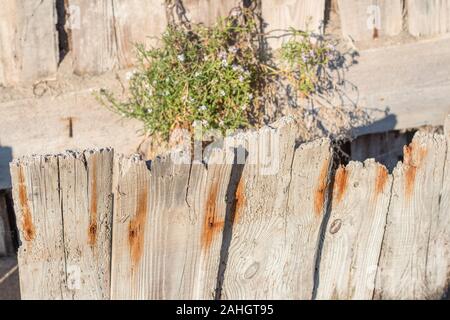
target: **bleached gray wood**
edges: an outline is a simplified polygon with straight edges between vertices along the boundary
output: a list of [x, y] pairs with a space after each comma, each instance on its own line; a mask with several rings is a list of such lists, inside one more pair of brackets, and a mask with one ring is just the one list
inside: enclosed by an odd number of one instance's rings
[[56, 73], [59, 58], [56, 28], [57, 18], [54, 1], [31, 0], [3, 0], [0, 12], [0, 86], [12, 86], [20, 82], [27, 82], [50, 78], [54, 78]]
[[320, 261], [320, 271], [318, 280], [317, 299], [344, 299], [371, 300], [375, 285], [375, 279], [391, 193], [392, 179], [385, 167], [371, 159], [364, 162], [350, 162], [347, 166], [338, 168], [335, 176], [330, 217], [327, 226], [323, 248]]
[[292, 0], [286, 0], [282, 1], [274, 0], [265, 0], [261, 2], [262, 17], [267, 25], [264, 31], [270, 34], [269, 35], [268, 41], [271, 48], [277, 49], [289, 38], [285, 36], [291, 27], [296, 29], [312, 31], [312, 32], [321, 33], [323, 29], [325, 10], [325, 0], [304, 0], [300, 1]]
[[[79, 150], [109, 146], [119, 153], [130, 154], [136, 151], [143, 138], [141, 130], [142, 126], [140, 121], [123, 118], [97, 102], [94, 92], [98, 92], [102, 86], [109, 82], [103, 77], [83, 81], [83, 85], [66, 88], [60, 93], [37, 99], [30, 98], [0, 103], [0, 111], [2, 118], [0, 129], [0, 189], [11, 188], [11, 184], [9, 172], [9, 162], [14, 158], [36, 154], [60, 153], [68, 149]], [[115, 92], [119, 92], [120, 85], [117, 81], [111, 88]], [[72, 130], [70, 130], [70, 119], [72, 119]]]
[[88, 74], [99, 74], [118, 67], [117, 56], [117, 35], [115, 34], [114, 13], [113, 0], [94, 0], [90, 1], [82, 0], [68, 0], [67, 3], [70, 16], [68, 27], [71, 35], [71, 46], [74, 72], [79, 75]]
[[[236, 195], [237, 200], [233, 223], [231, 243], [224, 278], [222, 298], [227, 299], [310, 299], [312, 295], [315, 263], [320, 226], [327, 207], [327, 190], [331, 161], [331, 153], [329, 140], [322, 140], [302, 145], [294, 151], [295, 139], [291, 126], [292, 122], [287, 121], [276, 129], [263, 128], [257, 133], [246, 134], [242, 138], [242, 144], [248, 151], [248, 156]], [[269, 164], [274, 166], [270, 168], [262, 160], [265, 153], [270, 151]], [[259, 147], [273, 145], [273, 149], [253, 149]], [[271, 134], [271, 140], [264, 139], [267, 134]]]
[[21, 245], [18, 252], [18, 257], [21, 294], [22, 299], [62, 299], [64, 294], [66, 277], [65, 273], [63, 227], [58, 178], [58, 158], [54, 156], [35, 156], [14, 161], [11, 165], [11, 174], [13, 182], [13, 196], [16, 219], [20, 235]]
[[441, 274], [430, 277], [430, 269], [434, 265], [440, 266], [449, 257], [434, 257], [434, 240], [440, 239], [440, 233], [436, 227], [441, 221], [439, 204], [443, 178], [446, 144], [444, 136], [440, 134], [422, 132], [418, 131], [411, 144], [404, 149], [404, 162], [398, 164], [393, 173], [393, 185], [391, 198], [377, 276], [375, 298], [382, 299], [410, 299], [441, 298]]
[[158, 44], [157, 38], [160, 38], [167, 25], [164, 0], [149, 1], [147, 0], [113, 0], [114, 8], [114, 34], [117, 40], [119, 66], [122, 68], [131, 67], [137, 62], [137, 52], [135, 46], [137, 44], [142, 44], [146, 47], [154, 46]]
[[[116, 166], [117, 182], [114, 221], [112, 276], [112, 299], [214, 299], [220, 254], [222, 235], [227, 207], [225, 200], [231, 172], [231, 163], [224, 160], [219, 163], [209, 164], [207, 169], [202, 163], [187, 164], [177, 163], [169, 155], [153, 160], [149, 170], [145, 163], [137, 158], [119, 158]], [[220, 151], [214, 151], [211, 159], [226, 159], [227, 155]]]
[[450, 0], [407, 0], [408, 19], [408, 28], [411, 35], [418, 36], [425, 36], [441, 34], [450, 32]]
[[109, 149], [100, 149], [102, 150], [79, 152], [68, 152], [57, 157], [59, 162], [61, 205], [63, 217], [65, 260], [67, 276], [67, 288], [64, 292], [64, 299], [109, 299], [110, 293], [110, 272], [112, 221], [112, 185], [113, 151]]
[[445, 296], [448, 299], [450, 287], [450, 150], [450, 116], [448, 116], [444, 127], [444, 131], [447, 147], [442, 182], [442, 187], [440, 195], [439, 208], [439, 213], [437, 217], [433, 217], [431, 224], [431, 228], [429, 245], [427, 259], [427, 280], [431, 296], [438, 299]]
[[338, 5], [342, 31], [343, 35], [350, 38], [355, 41], [368, 40], [372, 40], [382, 36], [393, 36], [398, 34], [402, 31], [403, 19], [403, 0], [338, 0]]
[[243, 4], [241, 0], [214, 1], [209, 0], [184, 0], [182, 2], [186, 11], [186, 16], [191, 22], [196, 23], [201, 23], [207, 26], [211, 26], [220, 19], [227, 17], [233, 8], [237, 7]]
[[403, 147], [408, 143], [408, 138], [407, 133], [391, 131], [389, 132], [371, 134], [358, 137], [350, 143], [351, 153], [351, 160], [359, 161], [363, 161], [370, 158], [374, 158], [378, 162], [386, 166], [389, 171], [392, 171], [398, 162], [398, 161], [402, 159], [403, 153]]
[[345, 74], [346, 85], [345, 92], [352, 102], [367, 110], [372, 117], [373, 123], [365, 127], [355, 128], [354, 133], [358, 135], [381, 132], [397, 129], [416, 128], [423, 125], [442, 125], [445, 118], [450, 111], [450, 80], [448, 76], [450, 69], [450, 37], [443, 37], [439, 39], [417, 41], [400, 45], [360, 51], [357, 59], [358, 63], [350, 68]]

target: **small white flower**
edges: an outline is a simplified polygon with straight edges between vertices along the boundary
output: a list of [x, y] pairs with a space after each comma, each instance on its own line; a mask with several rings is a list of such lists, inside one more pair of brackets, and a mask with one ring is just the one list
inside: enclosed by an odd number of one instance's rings
[[240, 68], [235, 64], [232, 65], [232, 70], [235, 71], [236, 71]]
[[207, 126], [208, 125], [208, 121], [204, 119], [204, 120], [201, 121], [201, 122], [203, 126]]
[[199, 107], [199, 110], [202, 111], [206, 111], [207, 109], [208, 108], [204, 105], [203, 105]]
[[127, 81], [131, 80], [131, 78], [138, 72], [135, 70], [131, 70], [133, 71], [128, 71], [125, 76]]
[[218, 53], [218, 58], [222, 60], [225, 60], [227, 57], [227, 53], [222, 51]]
[[221, 64], [223, 67], [227, 67], [228, 65], [228, 64], [227, 60], [223, 59], [221, 62]]
[[247, 109], [247, 105], [245, 104], [241, 106], [242, 111], [243, 110], [246, 110]]
[[184, 62], [185, 61], [185, 57], [184, 54], [181, 54], [177, 56], [177, 57], [180, 62]]
[[239, 77], [239, 81], [242, 82], [244, 81], [244, 78], [241, 74]]
[[201, 73], [198, 71], [196, 72], [195, 72], [194, 76], [196, 77], [200, 76]]
[[232, 46], [228, 48], [228, 51], [233, 54], [237, 53], [238, 50], [239, 49], [234, 46]]
[[250, 100], [254, 99], [253, 98], [253, 94], [249, 93], [251, 94], [248, 94], [249, 101]]
[[148, 108], [147, 111], [147, 113], [150, 113], [148, 114], [152, 113], [153, 110], [150, 108]]
[[219, 94], [222, 96], [226, 96], [224, 95], [226, 94], [224, 90], [220, 90]]

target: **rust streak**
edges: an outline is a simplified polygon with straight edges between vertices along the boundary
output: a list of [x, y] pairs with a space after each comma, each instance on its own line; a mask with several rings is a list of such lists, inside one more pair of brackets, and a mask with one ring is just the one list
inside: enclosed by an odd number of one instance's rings
[[377, 169], [377, 174], [375, 184], [375, 197], [376, 197], [383, 192], [385, 186], [388, 179], [388, 171], [385, 166], [379, 165]]
[[139, 192], [137, 200], [137, 205], [135, 214], [134, 218], [130, 221], [128, 231], [128, 240], [130, 248], [130, 253], [132, 265], [133, 269], [139, 262], [143, 252], [144, 242], [144, 236], [145, 226], [147, 215], [148, 189], [146, 184]]
[[420, 167], [428, 151], [424, 147], [417, 146], [415, 142], [413, 142], [408, 146], [404, 146], [404, 157], [405, 179], [405, 196], [407, 199], [410, 198], [414, 190], [415, 182], [417, 171]]
[[88, 244], [93, 247], [96, 243], [97, 237], [97, 211], [98, 207], [97, 180], [97, 165], [95, 159], [92, 164], [92, 173], [90, 176], [91, 180], [90, 193], [90, 221], [88, 229]]
[[336, 175], [333, 187], [334, 192], [337, 203], [339, 203], [342, 199], [346, 191], [348, 182], [348, 173], [345, 167], [341, 165], [336, 172]]
[[316, 214], [316, 215], [320, 215], [322, 213], [325, 199], [325, 194], [327, 186], [328, 175], [329, 165], [329, 159], [327, 159], [323, 164], [320, 172], [319, 179], [314, 195], [314, 210]]
[[20, 206], [22, 210], [22, 225], [24, 237], [25, 241], [32, 241], [35, 237], [36, 233], [35, 228], [33, 224], [31, 212], [28, 202], [27, 192], [26, 187], [25, 179], [22, 167], [19, 167], [19, 181], [18, 188], [19, 200]]
[[206, 206], [206, 211], [205, 218], [203, 224], [201, 239], [202, 249], [208, 249], [211, 245], [215, 235], [222, 230], [224, 225], [224, 221], [218, 221], [217, 212], [217, 208], [216, 201], [217, 203], [218, 184], [216, 181], [211, 187], [208, 194]]
[[244, 208], [246, 200], [245, 197], [245, 183], [242, 177], [241, 178], [236, 189], [235, 196], [235, 208], [233, 218], [233, 224], [237, 223], [239, 220], [242, 214], [242, 212]]

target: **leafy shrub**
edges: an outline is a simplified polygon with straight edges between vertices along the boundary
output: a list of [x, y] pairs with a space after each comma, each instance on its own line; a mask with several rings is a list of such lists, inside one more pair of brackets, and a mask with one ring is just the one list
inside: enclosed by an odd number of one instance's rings
[[160, 47], [147, 49], [142, 45], [137, 46], [139, 65], [129, 84], [129, 97], [127, 101], [118, 101], [110, 91], [102, 90], [100, 95], [102, 102], [125, 116], [141, 120], [148, 134], [156, 134], [167, 140], [172, 131], [177, 128], [192, 130], [194, 125], [200, 122], [204, 129], [217, 129], [223, 132], [230, 129], [243, 128], [259, 124], [264, 110], [264, 102], [267, 95], [273, 94], [274, 90], [268, 90], [269, 86], [282, 78], [288, 79], [301, 94], [308, 97], [319, 87], [321, 79], [321, 71], [333, 60], [334, 48], [321, 38], [319, 39], [308, 32], [292, 30], [292, 38], [282, 46], [280, 53], [281, 67], [260, 54], [258, 44], [261, 38], [254, 13], [241, 8], [232, 12], [229, 17], [220, 20], [210, 28], [200, 25], [170, 24], [162, 37]]
[[329, 79], [327, 69], [335, 67], [334, 65], [339, 58], [339, 53], [331, 42], [319, 35], [314, 34], [310, 32], [296, 30], [292, 29], [292, 37], [281, 46], [280, 53], [281, 62], [286, 66], [285, 74], [300, 93], [304, 96], [308, 96], [317, 91], [319, 86], [323, 86]]

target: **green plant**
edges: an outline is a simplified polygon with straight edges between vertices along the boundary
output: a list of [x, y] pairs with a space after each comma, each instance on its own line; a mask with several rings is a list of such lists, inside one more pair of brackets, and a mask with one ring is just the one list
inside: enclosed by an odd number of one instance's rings
[[218, 129], [223, 131], [248, 126], [258, 112], [258, 105], [254, 101], [263, 72], [260, 67], [252, 34], [256, 29], [255, 21], [243, 11], [242, 15], [234, 15], [219, 21], [211, 29], [200, 25], [194, 25], [189, 28], [179, 25], [170, 25], [162, 37], [161, 46], [147, 50], [141, 45], [137, 46], [140, 64], [138, 70], [130, 80], [130, 99], [125, 102], [118, 102], [110, 92], [102, 91], [102, 95], [113, 108], [126, 116], [143, 120], [147, 132], [160, 134], [166, 139], [174, 128], [191, 129], [196, 121], [200, 121], [205, 129]]
[[280, 56], [284, 69], [284, 74], [294, 85], [303, 96], [309, 96], [330, 80], [326, 69], [334, 67], [335, 62], [339, 59], [339, 54], [333, 44], [321, 36], [309, 32], [291, 29], [292, 35], [291, 39], [284, 43], [280, 50]]
[[164, 34], [158, 47], [147, 49], [142, 45], [137, 46], [139, 64], [129, 83], [129, 98], [125, 101], [119, 101], [110, 91], [101, 90], [99, 97], [102, 102], [124, 116], [139, 119], [144, 123], [145, 130], [150, 134], [156, 134], [166, 140], [174, 129], [178, 128], [191, 130], [199, 121], [205, 130], [218, 129], [224, 133], [229, 130], [260, 124], [266, 98], [277, 93], [273, 85], [286, 78], [304, 96], [310, 97], [321, 84], [324, 74], [320, 72], [334, 59], [335, 50], [327, 41], [308, 32], [291, 30], [292, 38], [280, 48], [280, 66], [261, 55], [258, 45], [262, 35], [258, 30], [257, 19], [249, 9], [237, 8], [226, 18], [220, 20], [210, 28], [200, 25], [182, 23], [170, 24]]

